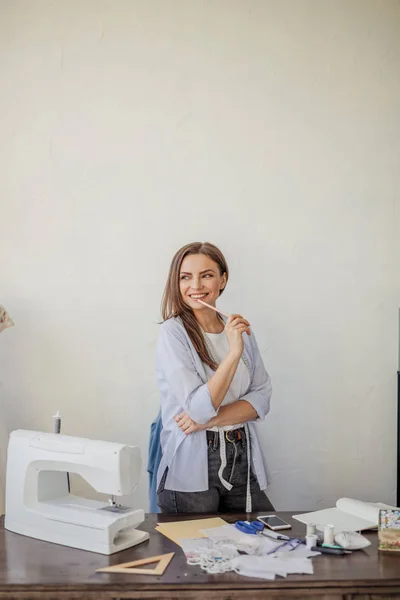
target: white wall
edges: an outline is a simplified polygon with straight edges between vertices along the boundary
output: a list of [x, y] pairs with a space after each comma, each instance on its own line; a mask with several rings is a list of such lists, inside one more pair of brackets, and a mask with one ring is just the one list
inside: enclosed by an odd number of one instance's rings
[[[64, 416], [64, 433], [139, 444], [146, 460], [149, 424], [159, 409], [153, 366], [160, 298], [172, 252], [188, 241], [210, 240], [226, 251], [233, 277], [220, 305], [226, 310], [243, 312], [252, 322], [274, 385], [272, 412], [259, 431], [272, 476], [271, 497], [279, 509], [308, 509], [330, 505], [343, 495], [393, 502], [395, 483], [395, 374], [397, 369], [399, 280], [400, 10], [399, 1], [347, 0], [130, 0], [2, 0], [0, 4], [0, 243], [0, 300], [9, 310], [17, 326], [0, 338], [0, 391], [2, 414], [8, 428], [51, 429], [53, 413], [58, 407]], [[147, 475], [144, 471], [136, 502], [147, 507]]]

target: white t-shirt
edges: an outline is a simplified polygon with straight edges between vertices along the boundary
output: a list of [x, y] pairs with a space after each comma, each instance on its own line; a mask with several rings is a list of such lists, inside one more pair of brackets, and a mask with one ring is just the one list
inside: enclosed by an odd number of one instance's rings
[[[250, 383], [250, 374], [242, 358], [239, 363], [229, 388], [221, 404], [221, 406], [232, 403], [240, 399], [245, 394], [249, 387]], [[212, 347], [214, 355], [218, 362], [220, 362], [225, 358], [229, 351], [229, 343], [225, 331], [217, 334], [209, 333], [205, 333]], [[225, 431], [243, 427], [243, 423], [235, 425], [222, 427]], [[214, 374], [214, 372], [208, 365], [204, 365], [208, 376], [210, 379]], [[217, 431], [217, 427], [215, 427], [210, 430]]]

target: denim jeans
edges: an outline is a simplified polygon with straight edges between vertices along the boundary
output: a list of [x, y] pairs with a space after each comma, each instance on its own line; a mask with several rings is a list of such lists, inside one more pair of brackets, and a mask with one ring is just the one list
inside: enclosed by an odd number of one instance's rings
[[[223, 485], [218, 475], [221, 461], [218, 436], [214, 436], [212, 432], [207, 432], [209, 489], [205, 491], [195, 492], [183, 492], [165, 489], [167, 470], [165, 472], [160, 483], [158, 491], [158, 504], [162, 513], [242, 513], [246, 511], [247, 476], [248, 472], [247, 461], [247, 441], [243, 430], [242, 439], [231, 442], [225, 441], [227, 464], [223, 472], [223, 477], [233, 486], [229, 492]], [[252, 504], [252, 512], [269, 512], [275, 510], [265, 493], [260, 488], [256, 478], [251, 472], [250, 485]]]

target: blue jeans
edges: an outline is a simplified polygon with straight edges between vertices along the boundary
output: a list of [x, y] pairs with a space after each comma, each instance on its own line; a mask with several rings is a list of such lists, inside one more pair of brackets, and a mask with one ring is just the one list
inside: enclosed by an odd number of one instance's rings
[[[167, 473], [167, 469], [163, 476], [158, 489], [158, 504], [162, 513], [242, 513], [246, 511], [247, 476], [248, 471], [247, 462], [247, 440], [243, 429], [239, 429], [235, 435], [230, 432], [230, 438], [239, 438], [231, 442], [225, 441], [227, 464], [223, 472], [223, 476], [232, 486], [230, 492], [225, 488], [219, 478], [218, 473], [221, 463], [218, 434], [213, 432], [207, 432], [209, 489], [205, 491], [195, 492], [183, 492], [165, 489], [165, 484]], [[260, 488], [256, 478], [251, 472], [250, 485], [252, 504], [252, 512], [270, 512], [275, 510], [264, 492]]]

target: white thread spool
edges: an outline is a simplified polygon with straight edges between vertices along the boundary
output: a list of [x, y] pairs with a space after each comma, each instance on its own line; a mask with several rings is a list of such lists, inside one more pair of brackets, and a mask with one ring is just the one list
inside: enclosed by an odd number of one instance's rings
[[326, 525], [324, 528], [324, 539], [323, 543], [327, 545], [333, 545], [335, 544], [334, 537], [334, 525]]
[[308, 549], [312, 549], [312, 548], [317, 546], [317, 539], [318, 539], [316, 534], [311, 534], [306, 536], [306, 546]]
[[316, 525], [312, 523], [308, 523], [310, 524], [307, 524], [307, 536], [317, 535], [316, 534]]

